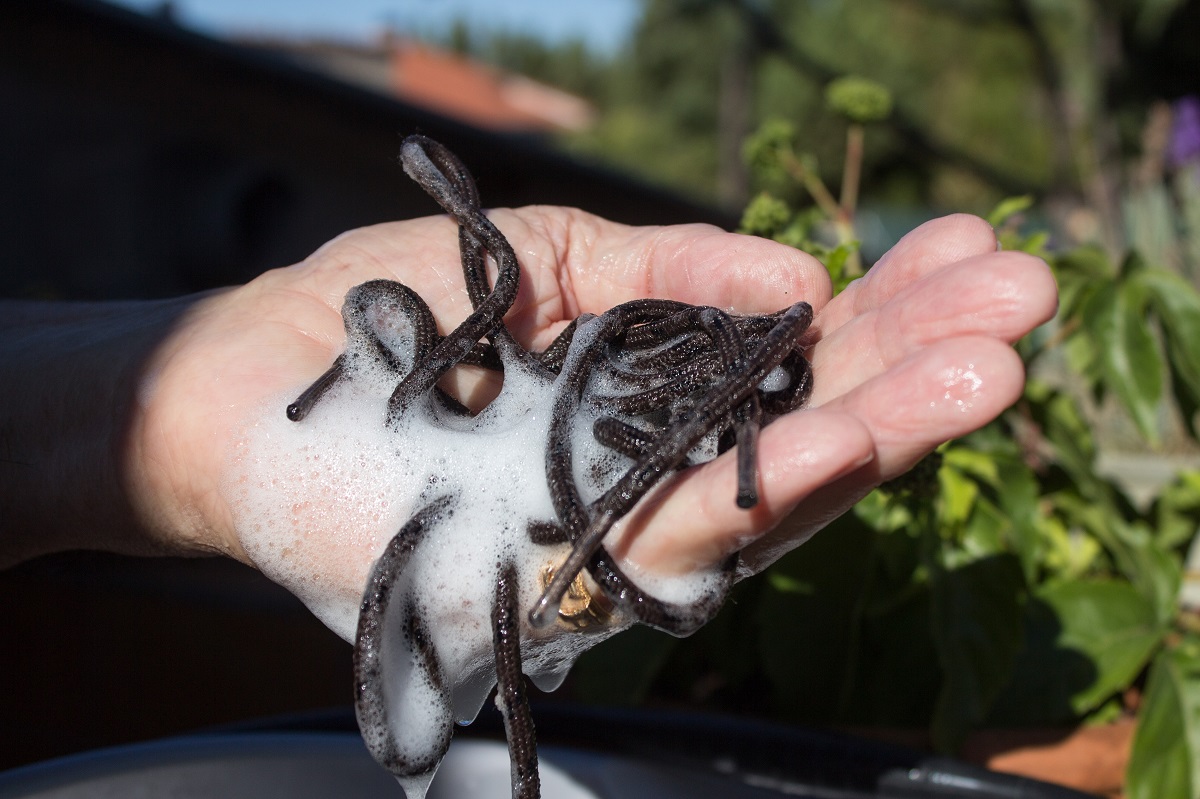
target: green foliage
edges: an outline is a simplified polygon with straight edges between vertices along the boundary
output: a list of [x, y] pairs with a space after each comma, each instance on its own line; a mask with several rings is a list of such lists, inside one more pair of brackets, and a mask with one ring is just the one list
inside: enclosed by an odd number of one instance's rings
[[934, 567], [930, 570], [931, 586], [930, 624], [943, 677], [931, 721], [934, 743], [940, 749], [948, 751], [955, 749], [969, 730], [985, 721], [996, 697], [1010, 677], [1014, 660], [1022, 642], [1021, 603], [1023, 596], [1023, 579], [1018, 560], [1012, 554], [991, 554], [955, 568]]
[[1131, 584], [1110, 578], [1084, 578], [1060, 580], [1043, 585], [1034, 594], [1063, 625], [1056, 644], [1063, 649], [1081, 654], [1094, 674], [1063, 697], [1076, 715], [1083, 716], [1100, 708], [1109, 699], [1134, 682], [1162, 640], [1166, 627], [1159, 618], [1154, 605]]
[[[647, 693], [662, 699], [813, 723], [926, 725], [938, 748], [952, 752], [978, 726], [1065, 724], [1107, 720], [1119, 713], [1130, 688], [1146, 684], [1127, 788], [1131, 797], [1192, 797], [1200, 787], [1200, 617], [1180, 603], [1184, 557], [1200, 530], [1200, 472], [1185, 471], [1141, 506], [1097, 469], [1097, 448], [1082, 405], [1083, 397], [1114, 398], [1148, 447], [1158, 445], [1169, 410], [1191, 426], [1200, 398], [1200, 294], [1183, 278], [1132, 253], [1117, 263], [1095, 246], [1051, 252], [1044, 232], [1023, 230], [1019, 218], [1034, 207], [1030, 197], [1002, 201], [990, 218], [1004, 246], [1046, 258], [1060, 285], [1058, 318], [1017, 345], [1031, 376], [1018, 403], [986, 428], [943, 446], [910, 473], [877, 489], [823, 533], [767, 570], [766, 579], [743, 584], [716, 622], [690, 639], [657, 644], [658, 672], [639, 676]], [[764, 191], [745, 208], [742, 230], [795, 245], [823, 259], [839, 291], [847, 281], [839, 243], [828, 243], [830, 227], [846, 220], [841, 206], [804, 208]], [[803, 183], [809, 176], [789, 125], [769, 122], [747, 141], [745, 155], [755, 169]]]
[[1170, 271], [1149, 266], [1137, 253], [1132, 253], [1115, 269], [1098, 248], [1082, 248], [1054, 259], [1066, 319], [1077, 320], [1064, 341], [1073, 365], [1089, 383], [1099, 399], [1112, 390], [1147, 440], [1158, 444], [1164, 377], [1182, 409], [1189, 425], [1200, 394], [1200, 298], [1190, 284]]
[[1200, 789], [1200, 638], [1189, 636], [1156, 657], [1147, 682], [1144, 711], [1140, 714], [1128, 775], [1128, 796], [1132, 799], [1159, 799], [1165, 797], [1194, 797]]
[[[684, 641], [642, 630], [615, 638], [584, 658], [574, 678], [576, 691], [606, 700], [673, 702], [811, 723], [927, 726], [940, 747], [952, 751], [970, 729], [982, 725], [1074, 724], [1112, 719], [1141, 688], [1140, 723], [1126, 791], [1132, 797], [1194, 797], [1200, 789], [1200, 620], [1179, 602], [1186, 553], [1200, 527], [1200, 473], [1184, 472], [1142, 504], [1097, 469], [1098, 446], [1084, 409], [1096, 401], [1128, 420], [1129, 438], [1146, 448], [1172, 444], [1176, 426], [1195, 439], [1200, 398], [1200, 296], [1182, 275], [1200, 273], [1200, 189], [1195, 166], [1102, 205], [1123, 153], [1137, 148], [1149, 99], [1196, 63], [1195, 48], [1167, 48], [1179, 0], [1137, 4], [789, 3], [648, 0], [633, 43], [607, 62], [543, 56], [516, 41], [498, 58], [587, 95], [602, 111], [597, 129], [574, 137], [568, 145], [711, 198], [731, 140], [740, 141], [753, 192], [742, 219], [742, 231], [787, 243], [822, 260], [838, 292], [862, 272], [854, 214], [860, 182], [870, 187], [869, 199], [986, 212], [1004, 247], [1047, 259], [1059, 283], [1058, 319], [1016, 345], [1031, 376], [1017, 404], [989, 427], [945, 446], [919, 470], [874, 492], [805, 546], [775, 564], [762, 579], [741, 583], [717, 621]], [[1038, 211], [1033, 196], [1052, 192], [1094, 212], [1100, 245], [1052, 249], [1049, 234], [1023, 222]], [[746, 118], [729, 123], [729, 66], [740, 50], [751, 76]], [[1122, 54], [1154, 56], [1115, 75]]]
[[887, 118], [892, 109], [892, 96], [890, 91], [883, 85], [875, 81], [855, 76], [848, 76], [832, 80], [826, 88], [826, 101], [829, 107], [852, 122], [862, 124], [881, 121]]
[[791, 122], [777, 117], [772, 117], [767, 120], [753, 133], [747, 138], [743, 145], [743, 156], [750, 169], [765, 180], [775, 183], [788, 179], [789, 161], [795, 159], [794, 144], [797, 134], [795, 127]]
[[842, 289], [858, 274], [849, 268], [852, 257], [857, 254], [859, 244], [857, 240], [829, 243], [827, 232], [821, 225], [828, 220], [816, 209], [795, 211], [784, 201], [763, 191], [746, 206], [738, 232], [770, 238], [809, 253], [818, 258], [830, 273], [836, 292]]

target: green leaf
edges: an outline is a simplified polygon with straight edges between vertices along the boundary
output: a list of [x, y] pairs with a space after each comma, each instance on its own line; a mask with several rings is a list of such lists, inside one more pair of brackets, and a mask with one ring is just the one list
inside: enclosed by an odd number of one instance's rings
[[1136, 571], [1131, 578], [1133, 585], [1153, 602], [1159, 619], [1164, 625], [1174, 618], [1178, 609], [1178, 600], [1183, 578], [1182, 558], [1162, 545], [1147, 528], [1142, 528], [1143, 533], [1134, 540], [1126, 538], [1132, 551]]
[[1099, 350], [1092, 338], [1084, 333], [1077, 332], [1065, 339], [1061, 346], [1061, 351], [1067, 365], [1071, 371], [1083, 377], [1089, 384], [1093, 384], [1102, 379], [1102, 364], [1099, 354]]
[[1188, 376], [1193, 385], [1200, 390], [1200, 295], [1192, 285], [1178, 275], [1157, 269], [1146, 269], [1135, 275], [1136, 282], [1147, 290], [1151, 304], [1162, 322], [1164, 334], [1170, 339], [1178, 341]]
[[1116, 276], [1116, 271], [1106, 251], [1098, 245], [1085, 245], [1070, 249], [1054, 259], [1054, 270], [1058, 276], [1072, 275], [1092, 281], [1108, 281]]
[[943, 453], [945, 467], [949, 467], [973, 476], [993, 486], [997, 486], [999, 482], [998, 466], [996, 456], [989, 452], [982, 452], [969, 446], [951, 445], [946, 448]]
[[1131, 799], [1194, 799], [1200, 789], [1200, 641], [1189, 637], [1180, 647], [1162, 652], [1155, 661], [1148, 680], [1126, 777], [1126, 795]]
[[1061, 520], [1052, 517], [1040, 520], [1038, 528], [1039, 539], [1044, 543], [1044, 551], [1040, 562], [1050, 574], [1058, 578], [1077, 579], [1087, 575], [1096, 565], [1102, 550], [1096, 539], [1080, 530], [1068, 530]]
[[1128, 687], [1144, 667], [1163, 636], [1165, 627], [1158, 618], [1154, 604], [1131, 585], [1125, 582], [1092, 580], [1088, 581], [1064, 581], [1044, 587], [1036, 595], [1054, 611], [1061, 625], [1061, 632], [1055, 643], [1060, 649], [1077, 651], [1087, 656], [1092, 670], [1092, 679], [1073, 693], [1069, 700], [1074, 712], [1081, 715], [1093, 710], [1114, 694]]
[[944, 528], [955, 529], [965, 524], [973, 509], [979, 493], [979, 487], [975, 480], [956, 469], [944, 468], [938, 471], [939, 490], [939, 522]]
[[803, 595], [811, 595], [815, 592], [815, 588], [811, 582], [795, 578], [778, 570], [768, 570], [767, 577], [768, 584], [778, 592]]
[[1100, 481], [1094, 470], [1096, 452], [1091, 430], [1076, 400], [1064, 393], [1052, 389], [1040, 382], [1031, 381], [1027, 384], [1026, 392], [1034, 418], [1046, 438], [1054, 448], [1056, 461], [1067, 471], [1083, 492], [1094, 497], [1101, 492], [1097, 485]]
[[1019, 458], [997, 459], [1001, 477], [1001, 487], [997, 495], [997, 502], [1003, 517], [1008, 521], [1007, 543], [1020, 558], [1027, 583], [1033, 583], [1045, 558], [1046, 540], [1044, 529], [1050, 520], [1045, 517], [1040, 499], [1041, 487], [1031, 468]]
[[1165, 625], [1173, 621], [1178, 609], [1178, 599], [1183, 577], [1183, 563], [1180, 555], [1164, 547], [1147, 522], [1139, 520], [1129, 521], [1093, 509], [1087, 522], [1091, 531], [1111, 553], [1120, 572], [1141, 594], [1153, 604], [1157, 618]]
[[963, 534], [962, 549], [969, 557], [963, 560], [974, 560], [982, 557], [1000, 554], [1019, 554], [1013, 552], [1013, 522], [1007, 513], [996, 507], [990, 500], [982, 499], [976, 504], [976, 508]]
[[[1181, 556], [1162, 545], [1145, 522], [1137, 521], [1130, 522], [1119, 516], [1110, 486], [1108, 491], [1100, 491], [1094, 496], [1082, 496], [1060, 491], [1052, 498], [1055, 506], [1069, 524], [1081, 526], [1104, 547], [1117, 573], [1128, 581], [1153, 607], [1160, 624], [1168, 624], [1175, 617], [1183, 570]], [[1097, 476], [1097, 486], [1104, 486]]]
[[934, 710], [932, 732], [935, 744], [941, 751], [955, 751], [968, 731], [984, 719], [1000, 689], [1007, 683], [1022, 640], [1021, 599], [1025, 588], [1020, 563], [1011, 555], [998, 555], [981, 559], [960, 568], [948, 571], [938, 570], [932, 577], [932, 630], [944, 679]]
[[835, 295], [839, 294], [853, 281], [854, 276], [848, 274], [846, 268], [851, 256], [858, 252], [860, 248], [860, 242], [856, 240], [839, 244], [835, 247], [817, 256], [825, 266], [830, 275]]
[[1049, 232], [1045, 231], [1041, 231], [1029, 235], [1025, 240], [1020, 243], [1020, 250], [1027, 253], [1040, 257], [1046, 256], [1046, 248], [1050, 238]]
[[1135, 280], [1147, 290], [1151, 305], [1158, 317], [1166, 344], [1171, 369], [1172, 387], [1191, 429], [1193, 412], [1200, 401], [1200, 295], [1192, 285], [1177, 275], [1163, 270], [1149, 269], [1138, 273]]
[[1069, 327], [1081, 323], [1082, 311], [1101, 289], [1112, 284], [1116, 276], [1116, 270], [1103, 250], [1095, 247], [1077, 247], [1050, 260], [1059, 291], [1059, 311], [1056, 319], [1060, 326]]
[[875, 530], [884, 533], [907, 529], [912, 523], [912, 513], [901, 503], [895, 502], [883, 491], [876, 489], [861, 500], [854, 506], [853, 513], [865, 524]]
[[1121, 401], [1144, 437], [1152, 443], [1158, 443], [1158, 408], [1162, 391], [1162, 359], [1146, 320], [1145, 293], [1134, 280], [1120, 283], [1109, 283], [1092, 296], [1083, 308], [1083, 323], [1094, 340], [1103, 372], [1103, 389], [1113, 391]]
[[1136, 250], [1130, 250], [1126, 255], [1119, 267], [1118, 272], [1118, 277], [1120, 281], [1125, 281], [1139, 276], [1151, 271], [1141, 253]]
[[1027, 210], [1034, 205], [1034, 197], [1028, 194], [1006, 198], [1000, 201], [986, 217], [988, 224], [995, 228], [1001, 226], [1012, 217]]
[[1165, 488], [1155, 501], [1154, 512], [1158, 542], [1164, 547], [1170, 549], [1180, 548], [1190, 543], [1200, 528], [1200, 471], [1188, 470], [1178, 474], [1174, 482]]

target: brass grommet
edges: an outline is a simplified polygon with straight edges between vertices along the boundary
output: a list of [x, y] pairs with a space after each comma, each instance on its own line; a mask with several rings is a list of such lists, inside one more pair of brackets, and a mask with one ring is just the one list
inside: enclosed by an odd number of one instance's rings
[[[593, 592], [588, 589], [581, 572], [571, 583], [558, 610], [558, 619], [560, 623], [575, 631], [588, 631], [607, 624], [612, 618], [611, 607], [599, 591]], [[553, 563], [544, 566], [540, 574], [542, 589], [545, 590], [553, 579], [555, 571]]]

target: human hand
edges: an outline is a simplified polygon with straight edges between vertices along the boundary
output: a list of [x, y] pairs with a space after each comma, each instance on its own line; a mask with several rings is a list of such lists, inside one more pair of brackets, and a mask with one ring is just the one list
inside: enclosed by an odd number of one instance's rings
[[[567, 208], [530, 208], [489, 214], [515, 248], [523, 269], [521, 291], [505, 322], [519, 341], [534, 350], [543, 349], [571, 318], [640, 297], [663, 297], [750, 313], [773, 311], [803, 298], [818, 310], [812, 331], [815, 390], [808, 409], [780, 419], [765, 430], [759, 446], [760, 502], [751, 512], [735, 507], [735, 465], [725, 457], [674, 478], [654, 493], [615, 534], [614, 554], [650, 571], [678, 573], [709, 566], [736, 549], [755, 572], [814, 533], [881, 481], [899, 474], [940, 442], [984, 425], [1017, 397], [1023, 380], [1021, 364], [1008, 345], [1053, 314], [1055, 291], [1045, 264], [1020, 254], [995, 252], [993, 232], [980, 220], [955, 216], [926, 225], [908, 237], [863, 279], [832, 301], [826, 272], [815, 260], [782, 245], [697, 226], [628, 229]], [[140, 494], [162, 504], [196, 548], [222, 551], [249, 563], [261, 559], [238, 526], [231, 491], [248, 428], [266, 410], [276, 413], [329, 365], [344, 339], [340, 305], [348, 288], [380, 276], [405, 283], [426, 299], [445, 332], [471, 311], [462, 284], [454, 222], [438, 217], [375, 226], [344, 234], [298, 265], [268, 273], [247, 285], [202, 299], [158, 351], [135, 423], [133, 469]], [[307, 563], [306, 573], [278, 572], [271, 575], [301, 595], [310, 590], [296, 581], [315, 581], [355, 607], [371, 563], [393, 530], [347, 535], [352, 519], [339, 519], [318, 495], [298, 515], [310, 526], [300, 538], [312, 551], [290, 555]], [[450, 390], [478, 406], [495, 390], [490, 376], [459, 369]]]
[[698, 567], [741, 549], [741, 576], [759, 572], [812, 536], [881, 483], [901, 475], [940, 444], [985, 426], [1020, 397], [1025, 371], [1011, 344], [1055, 315], [1058, 288], [1045, 262], [1023, 253], [999, 251], [993, 230], [982, 219], [958, 214], [931, 221], [909, 233], [862, 277], [818, 310], [809, 334], [815, 343], [807, 353], [814, 371], [814, 391], [805, 410], [780, 418], [764, 431], [758, 452], [762, 487], [758, 506], [746, 513], [723, 501], [736, 480], [735, 463], [720, 458], [667, 485], [640, 510], [632, 532], [613, 552], [637, 563], [648, 563], [673, 571]]

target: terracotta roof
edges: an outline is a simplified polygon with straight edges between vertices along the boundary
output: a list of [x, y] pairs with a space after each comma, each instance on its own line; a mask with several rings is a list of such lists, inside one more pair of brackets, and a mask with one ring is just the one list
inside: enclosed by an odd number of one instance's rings
[[392, 50], [392, 81], [396, 95], [406, 100], [486, 129], [512, 131], [580, 130], [591, 124], [595, 112], [586, 101], [562, 91], [521, 76], [509, 75], [459, 55], [410, 41], [401, 41]]

